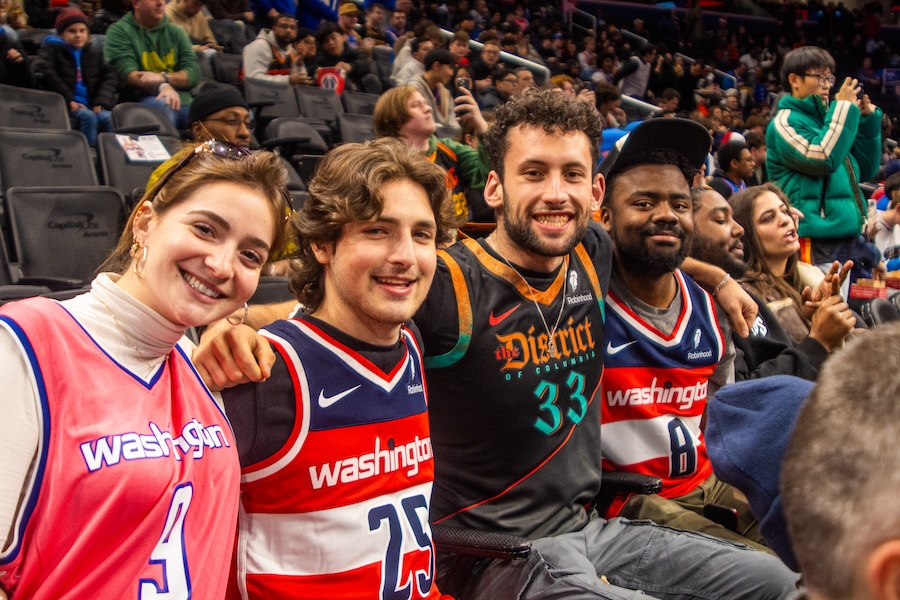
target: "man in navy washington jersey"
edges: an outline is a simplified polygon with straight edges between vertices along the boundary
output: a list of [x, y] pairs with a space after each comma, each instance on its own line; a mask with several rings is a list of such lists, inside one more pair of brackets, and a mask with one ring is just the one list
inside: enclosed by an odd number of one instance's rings
[[[631, 133], [613, 162], [600, 165], [609, 185], [601, 211], [601, 221], [612, 239], [614, 250], [613, 270], [608, 298], [605, 369], [602, 399], [603, 466], [607, 469], [642, 473], [661, 477], [663, 484], [660, 495], [636, 495], [613, 504], [608, 515], [642, 519], [746, 543], [762, 541], [748, 504], [735, 498], [733, 488], [715, 479], [700, 427], [708, 399], [722, 386], [733, 381], [734, 349], [728, 327], [719, 325], [712, 296], [679, 269], [688, 253], [694, 228], [690, 182], [703, 163], [711, 138], [703, 127], [683, 118], [646, 121]], [[742, 536], [703, 517], [705, 504], [722, 504], [739, 511]]]
[[430, 399], [429, 410], [436, 461], [432, 521], [454, 526], [513, 533], [534, 538], [533, 552], [526, 561], [495, 561], [488, 567], [475, 594], [476, 598], [645, 598], [633, 589], [668, 598], [781, 598], [793, 592], [795, 578], [777, 559], [743, 546], [658, 526], [648, 521], [604, 520], [587, 508], [600, 487], [600, 386], [607, 332], [604, 323], [612, 257], [609, 236], [589, 218], [603, 200], [604, 180], [595, 167], [601, 127], [593, 108], [550, 91], [524, 92], [496, 111], [496, 123], [484, 138], [492, 167], [484, 197], [497, 214], [497, 228], [487, 239], [462, 240], [440, 254], [432, 290], [414, 319], [422, 328]]
[[274, 322], [262, 330], [266, 341], [279, 355], [268, 381], [234, 387], [222, 393], [235, 434], [242, 466], [240, 519], [235, 572], [229, 584], [229, 598], [259, 599], [342, 598], [393, 598], [438, 600], [441, 596], [435, 584], [435, 557], [428, 520], [433, 470], [421, 352], [415, 329], [405, 325], [426, 295], [434, 273], [436, 245], [451, 239], [449, 196], [443, 171], [405, 143], [394, 140], [346, 145], [326, 155], [310, 185], [310, 197], [293, 223], [302, 263], [292, 273], [292, 284], [305, 308], [296, 318]]

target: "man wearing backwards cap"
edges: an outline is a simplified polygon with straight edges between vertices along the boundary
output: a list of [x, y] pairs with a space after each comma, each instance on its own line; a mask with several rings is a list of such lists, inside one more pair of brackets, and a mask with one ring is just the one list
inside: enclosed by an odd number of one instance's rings
[[[599, 216], [613, 243], [614, 256], [608, 303], [602, 411], [602, 452], [604, 469], [657, 475], [664, 481], [660, 494], [635, 496], [615, 502], [606, 515], [651, 520], [658, 523], [751, 544], [763, 541], [747, 504], [734, 498], [734, 489], [714, 478], [700, 427], [708, 396], [734, 380], [734, 348], [727, 324], [720, 327], [713, 298], [719, 287], [710, 295], [679, 269], [689, 251], [694, 226], [690, 183], [703, 163], [712, 140], [704, 127], [684, 118], [646, 121], [631, 133], [615, 156], [609, 157], [599, 168], [607, 173], [607, 191]], [[715, 503], [739, 510], [744, 537], [703, 517], [704, 505]]]
[[[196, 143], [191, 144], [187, 151], [192, 150], [197, 144], [214, 139], [225, 141], [241, 146], [249, 146], [252, 132], [255, 124], [246, 101], [237, 90], [231, 87], [223, 86], [206, 85], [191, 103], [188, 116], [192, 138]], [[147, 185], [148, 189], [154, 185], [161, 175], [181, 160], [183, 153], [177, 153], [168, 160], [163, 163], [152, 173]]]

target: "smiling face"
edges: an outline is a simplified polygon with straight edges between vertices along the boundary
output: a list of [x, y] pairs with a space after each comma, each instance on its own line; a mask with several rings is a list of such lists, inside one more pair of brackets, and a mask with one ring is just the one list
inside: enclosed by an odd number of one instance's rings
[[218, 182], [204, 185], [184, 200], [173, 205], [164, 214], [156, 214], [150, 202], [145, 202], [143, 212], [134, 221], [134, 236], [139, 245], [147, 248], [147, 259], [139, 275], [129, 268], [119, 281], [119, 285], [144, 304], [172, 322], [185, 327], [200, 326], [225, 317], [240, 307], [254, 292], [274, 239], [276, 223], [270, 202], [260, 193], [242, 185], [228, 182]]
[[415, 313], [430, 288], [436, 266], [436, 220], [425, 191], [419, 184], [404, 179], [391, 181], [381, 187], [384, 204], [381, 214], [371, 221], [353, 222], [345, 225], [337, 242], [312, 246], [316, 257], [325, 268], [325, 294], [322, 303], [313, 314], [356, 338], [373, 344], [388, 345], [397, 341], [401, 325]]
[[756, 236], [764, 258], [766, 262], [781, 261], [789, 257], [799, 250], [800, 244], [794, 221], [787, 206], [776, 194], [766, 191], [758, 196], [753, 204], [752, 219]]
[[712, 189], [706, 189], [701, 192], [699, 199], [695, 199], [694, 212], [694, 232], [690, 254], [694, 258], [718, 266], [736, 278], [741, 277], [746, 270], [742, 240], [744, 228], [734, 220], [732, 208], [721, 194]]
[[609, 233], [614, 245], [616, 261], [620, 270], [636, 269], [651, 276], [663, 276], [681, 265], [688, 252], [694, 225], [689, 185], [680, 169], [673, 165], [639, 165], [617, 175], [609, 197], [601, 210], [601, 222]]
[[604, 183], [601, 175], [592, 176], [590, 144], [587, 136], [579, 131], [548, 133], [538, 126], [516, 126], [509, 130], [503, 165], [503, 177], [491, 170], [484, 192], [486, 201], [496, 212], [498, 226], [492, 237], [498, 250], [509, 260], [524, 268], [547, 272], [552, 271], [583, 237], [592, 212], [597, 209], [603, 196]]

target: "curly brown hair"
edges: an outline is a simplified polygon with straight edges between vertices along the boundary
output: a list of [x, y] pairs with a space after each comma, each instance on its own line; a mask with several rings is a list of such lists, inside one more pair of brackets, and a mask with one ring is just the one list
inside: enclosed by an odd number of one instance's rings
[[423, 188], [433, 210], [437, 226], [436, 242], [439, 246], [449, 243], [453, 238], [453, 230], [458, 224], [451, 202], [444, 169], [428, 160], [419, 152], [404, 141], [391, 138], [383, 138], [359, 144], [345, 144], [334, 149], [322, 159], [308, 188], [309, 196], [302, 209], [290, 222], [299, 246], [298, 261], [290, 277], [291, 288], [309, 313], [316, 311], [324, 299], [324, 266], [316, 260], [312, 244], [336, 243], [340, 237], [346, 224], [376, 219], [383, 209], [384, 203], [381, 191], [388, 182], [405, 179], [415, 183]]
[[508, 138], [510, 130], [518, 126], [532, 126], [539, 127], [549, 134], [581, 131], [588, 137], [591, 150], [592, 168], [592, 175], [596, 175], [603, 126], [595, 109], [587, 103], [570, 99], [556, 90], [548, 89], [530, 88], [518, 94], [494, 111], [495, 123], [484, 137], [487, 155], [492, 169], [503, 179], [503, 163], [509, 146]]

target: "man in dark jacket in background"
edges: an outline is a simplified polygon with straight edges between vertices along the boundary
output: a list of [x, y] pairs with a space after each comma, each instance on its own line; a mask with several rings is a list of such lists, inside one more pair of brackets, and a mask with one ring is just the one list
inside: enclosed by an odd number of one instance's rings
[[369, 93], [381, 94], [382, 87], [378, 77], [371, 73], [371, 62], [362, 56], [359, 51], [349, 47], [345, 42], [344, 38], [334, 23], [324, 22], [316, 32], [316, 39], [318, 51], [314, 61], [317, 68], [337, 67], [343, 69], [347, 83], [352, 89]]

